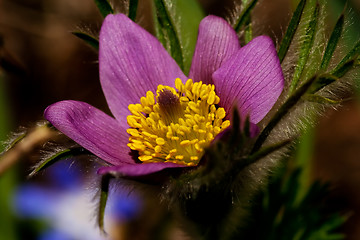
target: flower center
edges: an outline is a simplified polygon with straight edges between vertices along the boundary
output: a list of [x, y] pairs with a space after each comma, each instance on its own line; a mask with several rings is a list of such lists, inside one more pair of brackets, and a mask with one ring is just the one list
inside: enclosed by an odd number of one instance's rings
[[145, 96], [140, 98], [140, 104], [130, 104], [128, 108], [132, 114], [127, 117], [127, 121], [130, 127], [127, 131], [130, 134], [128, 146], [139, 153], [139, 160], [143, 162], [170, 162], [192, 166], [196, 166], [204, 153], [204, 149], [210, 144], [214, 137], [230, 125], [230, 120], [223, 121], [226, 114], [224, 109], [215, 105], [219, 103], [220, 99], [215, 92], [215, 86], [211, 84], [207, 85], [201, 82], [194, 82], [190, 78], [184, 85], [178, 77], [175, 81], [175, 89], [168, 86], [159, 85], [157, 89], [155, 98], [153, 92], [148, 91]]

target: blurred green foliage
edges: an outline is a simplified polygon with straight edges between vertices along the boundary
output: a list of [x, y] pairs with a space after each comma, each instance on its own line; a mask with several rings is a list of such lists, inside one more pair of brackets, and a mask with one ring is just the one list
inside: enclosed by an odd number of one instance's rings
[[[0, 231], [2, 239], [11, 240], [17, 240], [15, 218], [12, 213], [11, 200], [12, 194], [16, 186], [17, 182], [17, 169], [13, 168], [6, 172], [4, 175], [0, 176], [0, 207], [1, 211], [0, 218]], [[0, 67], [0, 142], [5, 141], [10, 131], [11, 127], [11, 117], [9, 103], [6, 95], [7, 91], [4, 74], [2, 72]], [[0, 154], [4, 149], [4, 144], [0, 144]]]
[[348, 217], [339, 214], [337, 209], [332, 209], [326, 202], [327, 197], [330, 192], [328, 184], [322, 183], [314, 180], [311, 174], [314, 137], [313, 128], [303, 134], [299, 141], [282, 160], [283, 164], [275, 169], [273, 174], [269, 178], [269, 184], [256, 195], [251, 204], [249, 216], [249, 221], [241, 229], [239, 236], [249, 239], [270, 240], [286, 240], [290, 239], [303, 240], [340, 240], [345, 238], [345, 235], [339, 232], [340, 228]]

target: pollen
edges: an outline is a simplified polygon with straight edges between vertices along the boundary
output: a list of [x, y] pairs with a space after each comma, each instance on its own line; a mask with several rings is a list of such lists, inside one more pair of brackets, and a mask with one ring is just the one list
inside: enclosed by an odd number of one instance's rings
[[220, 99], [215, 92], [215, 86], [211, 84], [202, 84], [202, 82], [194, 82], [189, 78], [184, 85], [178, 77], [175, 81], [175, 88], [162, 85], [157, 86], [156, 97], [153, 92], [149, 91], [140, 99], [140, 103], [136, 104], [130, 104], [128, 108], [132, 114], [127, 117], [129, 127], [126, 132], [130, 135], [128, 146], [139, 153], [139, 160], [145, 163], [156, 162], [169, 162], [191, 166], [196, 166], [204, 154], [204, 149], [209, 146], [216, 136], [230, 125], [229, 120], [224, 120], [226, 113], [224, 109], [218, 106]]

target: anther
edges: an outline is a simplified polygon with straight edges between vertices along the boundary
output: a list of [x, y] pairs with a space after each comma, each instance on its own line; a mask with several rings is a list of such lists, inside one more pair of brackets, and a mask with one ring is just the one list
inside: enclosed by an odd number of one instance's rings
[[216, 106], [221, 99], [215, 94], [215, 85], [207, 85], [200, 82], [193, 82], [190, 78], [184, 85], [178, 77], [175, 81], [176, 89], [168, 86], [159, 85], [156, 92], [156, 98], [153, 92], [148, 91], [145, 96], [140, 98], [140, 104], [131, 104], [127, 107], [132, 114], [127, 117], [127, 121], [130, 127], [126, 132], [130, 135], [128, 147], [139, 152], [139, 160], [143, 162], [172, 162], [178, 164], [184, 164], [190, 166], [196, 166], [200, 160], [204, 153], [204, 149], [209, 145], [216, 135], [222, 131], [231, 124], [228, 120], [222, 121], [226, 114], [225, 110]]

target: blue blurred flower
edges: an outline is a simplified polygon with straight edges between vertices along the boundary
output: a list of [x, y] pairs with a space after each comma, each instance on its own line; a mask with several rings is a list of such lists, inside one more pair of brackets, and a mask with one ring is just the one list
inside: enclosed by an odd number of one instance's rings
[[[81, 184], [82, 177], [80, 173], [73, 165], [70, 170], [68, 161], [61, 161], [53, 165], [47, 172], [49, 181], [42, 183], [30, 183], [20, 186], [15, 193], [13, 202], [15, 213], [22, 218], [38, 219], [45, 220], [49, 225], [51, 230], [44, 232], [40, 237], [41, 240], [53, 239], [66, 240], [70, 239], [85, 240], [98, 240], [105, 239], [105, 236], [101, 235], [100, 231], [96, 226], [95, 210], [96, 212], [95, 203], [88, 200], [93, 198], [88, 195], [94, 196], [96, 190], [88, 188]], [[105, 221], [110, 222], [109, 226], [114, 226], [132, 220], [139, 212], [141, 208], [141, 204], [140, 199], [133, 194], [129, 195], [128, 192], [121, 191], [110, 194], [106, 211], [106, 216]]]
[[63, 232], [55, 230], [48, 230], [41, 235], [38, 240], [73, 240], [73, 238], [71, 238], [66, 234], [63, 233]]
[[114, 194], [110, 200], [110, 204], [107, 212], [110, 216], [113, 219], [117, 222], [123, 223], [124, 222], [128, 222], [134, 219], [138, 216], [141, 211], [142, 207], [142, 201], [137, 196], [125, 194], [123, 192], [119, 192]]

